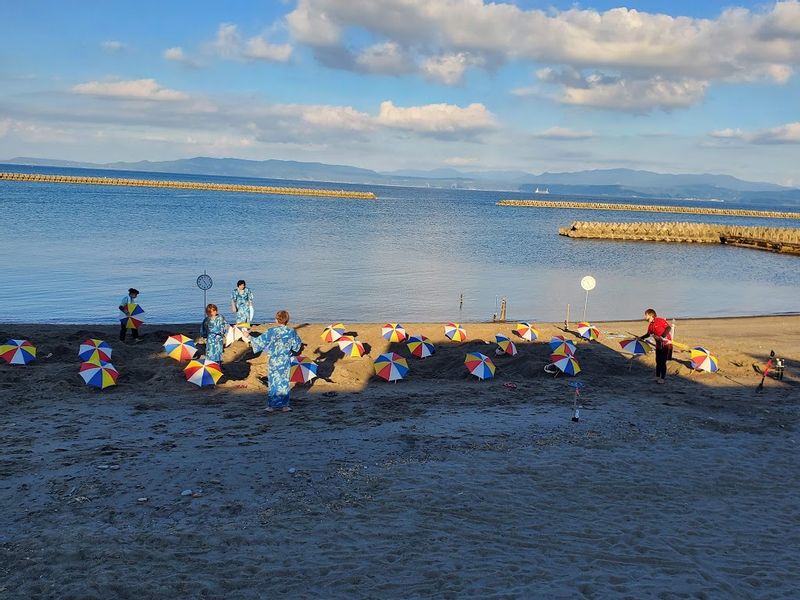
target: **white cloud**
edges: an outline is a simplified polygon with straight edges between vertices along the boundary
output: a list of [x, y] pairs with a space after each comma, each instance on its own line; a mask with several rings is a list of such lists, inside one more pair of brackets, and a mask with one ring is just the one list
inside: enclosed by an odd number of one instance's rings
[[157, 83], [155, 79], [139, 79], [141, 80], [118, 81], [103, 82], [99, 81], [94, 81], [78, 84], [72, 87], [72, 93], [101, 97], [134, 100], [145, 100], [168, 101], [183, 100], [188, 98], [187, 94], [166, 88]]
[[556, 126], [534, 134], [534, 137], [538, 138], [554, 140], [584, 140], [594, 137], [594, 133], [591, 131], [578, 131], [567, 128]]
[[351, 107], [325, 106], [309, 106], [302, 109], [302, 119], [306, 122], [315, 126], [322, 127], [329, 129], [337, 129], [353, 131], [365, 131], [371, 129], [373, 126], [371, 117], [367, 114], [356, 110]]
[[355, 65], [359, 71], [370, 73], [390, 75], [398, 75], [407, 73], [414, 70], [413, 65], [398, 44], [393, 42], [386, 42], [373, 45], [367, 48], [355, 58]]
[[236, 24], [220, 23], [215, 39], [209, 44], [213, 52], [223, 58], [231, 60], [257, 60], [271, 62], [285, 62], [290, 59], [293, 49], [290, 44], [272, 44], [264, 36], [255, 36], [243, 41]]
[[444, 164], [455, 167], [472, 166], [480, 164], [480, 160], [478, 158], [466, 157], [462, 157], [457, 156], [446, 158], [443, 162]]
[[473, 103], [464, 108], [449, 104], [433, 104], [404, 108], [395, 106], [392, 101], [385, 101], [381, 103], [377, 121], [382, 126], [425, 134], [446, 137], [461, 135], [470, 135], [491, 130], [496, 127], [494, 116], [483, 104]]
[[126, 49], [128, 47], [123, 42], [116, 40], [106, 40], [101, 43], [101, 47], [105, 50], [109, 52], [119, 52]]
[[692, 106], [702, 99], [708, 86], [707, 82], [694, 80], [673, 81], [659, 77], [643, 80], [629, 80], [603, 81], [596, 84], [590, 81], [589, 87], [565, 87], [561, 101], [566, 104], [632, 112], [647, 112], [655, 108], [667, 111], [672, 109]]
[[165, 60], [171, 61], [179, 64], [185, 67], [194, 68], [198, 68], [202, 66], [200, 62], [191, 57], [180, 47], [173, 47], [165, 49], [162, 55]]
[[[348, 30], [365, 30], [377, 38], [401, 46], [407, 54], [418, 56], [418, 71], [429, 79], [452, 85], [461, 81], [467, 68], [490, 68], [509, 61], [521, 61], [559, 71], [560, 79], [550, 77], [549, 81], [566, 89], [561, 99], [568, 103], [638, 111], [687, 106], [701, 101], [709, 84], [716, 81], [769, 81], [780, 84], [788, 81], [800, 59], [800, 1], [787, 0], [759, 9], [730, 8], [714, 18], [698, 18], [650, 13], [627, 8], [550, 10], [524, 9], [511, 2], [489, 2], [485, 0], [347, 0], [301, 0], [286, 20], [294, 40], [327, 51], [314, 53], [327, 66], [353, 68], [347, 61], [325, 59], [346, 48]], [[582, 80], [597, 74], [618, 79], [620, 84], [594, 85], [586, 92], [573, 91], [582, 87], [567, 79]], [[635, 99], [625, 92], [629, 88], [645, 91], [650, 101]], [[516, 91], [520, 96], [531, 91], [521, 88]]]
[[772, 128], [765, 129], [747, 132], [737, 128], [735, 129], [729, 128], [710, 132], [708, 136], [719, 139], [725, 139], [738, 140], [753, 144], [771, 145], [776, 144], [800, 144], [800, 122], [791, 122]]

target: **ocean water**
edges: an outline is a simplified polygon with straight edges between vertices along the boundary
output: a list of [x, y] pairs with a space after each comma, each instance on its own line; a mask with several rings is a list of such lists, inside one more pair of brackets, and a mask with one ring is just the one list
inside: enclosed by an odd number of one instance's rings
[[[205, 295], [195, 286], [197, 275], [207, 272], [215, 282], [206, 297], [230, 317], [230, 295], [237, 279], [245, 279], [256, 296], [256, 322], [271, 321], [276, 309], [289, 309], [293, 321], [412, 321], [489, 320], [499, 309], [500, 297], [508, 298], [508, 319], [563, 321], [569, 303], [573, 322], [583, 315], [587, 299], [579, 280], [591, 273], [598, 285], [588, 296], [587, 319], [638, 319], [650, 305], [669, 318], [783, 313], [800, 311], [800, 258], [725, 246], [576, 240], [558, 236], [558, 229], [578, 220], [637, 221], [650, 220], [719, 222], [774, 226], [798, 226], [796, 221], [730, 218], [708, 216], [497, 207], [494, 202], [503, 198], [530, 198], [531, 194], [423, 188], [391, 187], [48, 168], [0, 165], [0, 170], [369, 190], [379, 195], [376, 201], [158, 189], [0, 181], [0, 231], [4, 243], [0, 268], [0, 323], [116, 323], [118, 299], [131, 287], [139, 288], [148, 323], [200, 321]], [[708, 203], [712, 206], [738, 207], [733, 204]]]

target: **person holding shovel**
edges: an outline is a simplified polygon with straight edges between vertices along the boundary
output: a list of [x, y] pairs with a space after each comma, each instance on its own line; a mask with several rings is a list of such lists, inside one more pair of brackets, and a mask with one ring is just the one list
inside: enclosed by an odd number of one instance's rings
[[647, 333], [637, 338], [642, 341], [651, 336], [655, 341], [656, 379], [656, 383], [660, 384], [664, 384], [667, 371], [667, 361], [671, 359], [673, 349], [672, 342], [671, 327], [668, 321], [662, 317], [658, 317], [656, 311], [652, 308], [648, 308], [644, 314], [644, 319], [649, 322]]

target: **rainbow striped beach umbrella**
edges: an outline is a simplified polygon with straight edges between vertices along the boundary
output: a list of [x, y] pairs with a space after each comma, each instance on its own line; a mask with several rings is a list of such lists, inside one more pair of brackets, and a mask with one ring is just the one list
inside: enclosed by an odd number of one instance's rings
[[0, 346], [0, 356], [9, 364], [28, 364], [36, 359], [36, 347], [32, 343], [27, 340], [9, 339], [6, 343]]
[[479, 352], [466, 353], [464, 363], [469, 372], [482, 380], [494, 377], [496, 369], [495, 365], [489, 357]]
[[599, 338], [600, 334], [599, 330], [588, 322], [582, 322], [578, 324], [577, 329], [578, 333], [581, 337], [590, 341], [595, 340]]
[[575, 343], [571, 340], [567, 339], [562, 336], [555, 336], [549, 341], [549, 346], [552, 354], [567, 355], [574, 355], [577, 347]]
[[619, 342], [623, 352], [630, 355], [635, 356], [645, 355], [649, 353], [651, 347], [637, 338], [629, 339], [623, 340]]
[[408, 362], [405, 358], [394, 352], [379, 355], [375, 360], [374, 365], [375, 374], [387, 381], [396, 381], [404, 378], [409, 370]]
[[518, 322], [513, 330], [514, 333], [520, 337], [528, 341], [534, 341], [538, 338], [539, 334], [538, 332], [532, 324], [528, 322]]
[[407, 337], [406, 331], [403, 326], [397, 323], [387, 323], [382, 328], [382, 335], [388, 342], [403, 342]]
[[121, 312], [120, 323], [124, 325], [126, 329], [138, 329], [143, 322], [142, 314], [145, 312], [137, 303], [130, 303], [123, 305]]
[[354, 337], [343, 335], [337, 341], [339, 347], [345, 355], [345, 356], [357, 358], [363, 356], [365, 350], [362, 343]]
[[321, 335], [322, 341], [330, 343], [335, 342], [341, 338], [344, 334], [346, 330], [346, 326], [341, 323], [334, 323], [336, 324], [331, 324], [325, 327]]
[[111, 362], [112, 348], [107, 342], [99, 339], [92, 338], [85, 341], [79, 346], [78, 355], [83, 362], [89, 362], [98, 365], [102, 362]]
[[561, 372], [568, 375], [574, 376], [580, 373], [581, 369], [576, 359], [571, 355], [563, 355], [553, 354], [551, 356], [552, 364]]
[[407, 346], [412, 355], [418, 358], [426, 358], [435, 353], [435, 346], [431, 343], [427, 337], [423, 335], [413, 336], [408, 337]]
[[713, 356], [709, 350], [703, 347], [696, 347], [691, 349], [690, 354], [691, 363], [694, 369], [701, 371], [714, 372], [718, 371], [718, 362], [717, 358]]
[[87, 385], [93, 386], [102, 389], [116, 385], [118, 376], [118, 372], [111, 362], [101, 361], [99, 363], [89, 362], [82, 363], [79, 369], [79, 374], [83, 379]]
[[462, 327], [460, 323], [449, 323], [444, 326], [444, 332], [447, 338], [453, 341], [459, 342], [463, 342], [467, 339], [467, 335], [466, 330]]
[[307, 357], [303, 356], [292, 356], [290, 362], [290, 374], [289, 378], [291, 382], [300, 383], [300, 384], [309, 382], [317, 377], [317, 372], [318, 366], [314, 361]]
[[215, 385], [222, 376], [221, 366], [217, 362], [206, 359], [192, 359], [184, 369], [186, 380], [198, 386]]
[[502, 352], [511, 356], [515, 356], [517, 353], [517, 349], [515, 344], [506, 336], [498, 333], [499, 334], [494, 335], [499, 348]]
[[168, 337], [163, 345], [165, 351], [169, 357], [178, 361], [189, 360], [193, 358], [197, 351], [194, 341], [190, 338], [182, 334], [176, 334]]

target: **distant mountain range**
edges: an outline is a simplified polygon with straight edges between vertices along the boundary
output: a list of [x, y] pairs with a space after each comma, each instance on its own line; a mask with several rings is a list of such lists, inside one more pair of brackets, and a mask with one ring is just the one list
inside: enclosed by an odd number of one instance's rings
[[690, 198], [728, 200], [759, 203], [764, 202], [794, 206], [800, 201], [800, 190], [770, 183], [745, 181], [728, 175], [706, 174], [665, 174], [625, 168], [553, 173], [547, 172], [537, 175], [523, 171], [462, 171], [451, 168], [382, 172], [350, 166], [310, 162], [271, 160], [258, 161], [241, 159], [200, 157], [170, 161], [115, 162], [102, 164], [24, 157], [1, 161], [6, 164], [220, 176], [368, 184], [531, 192], [547, 190], [550, 195], [586, 195], [594, 197]]

